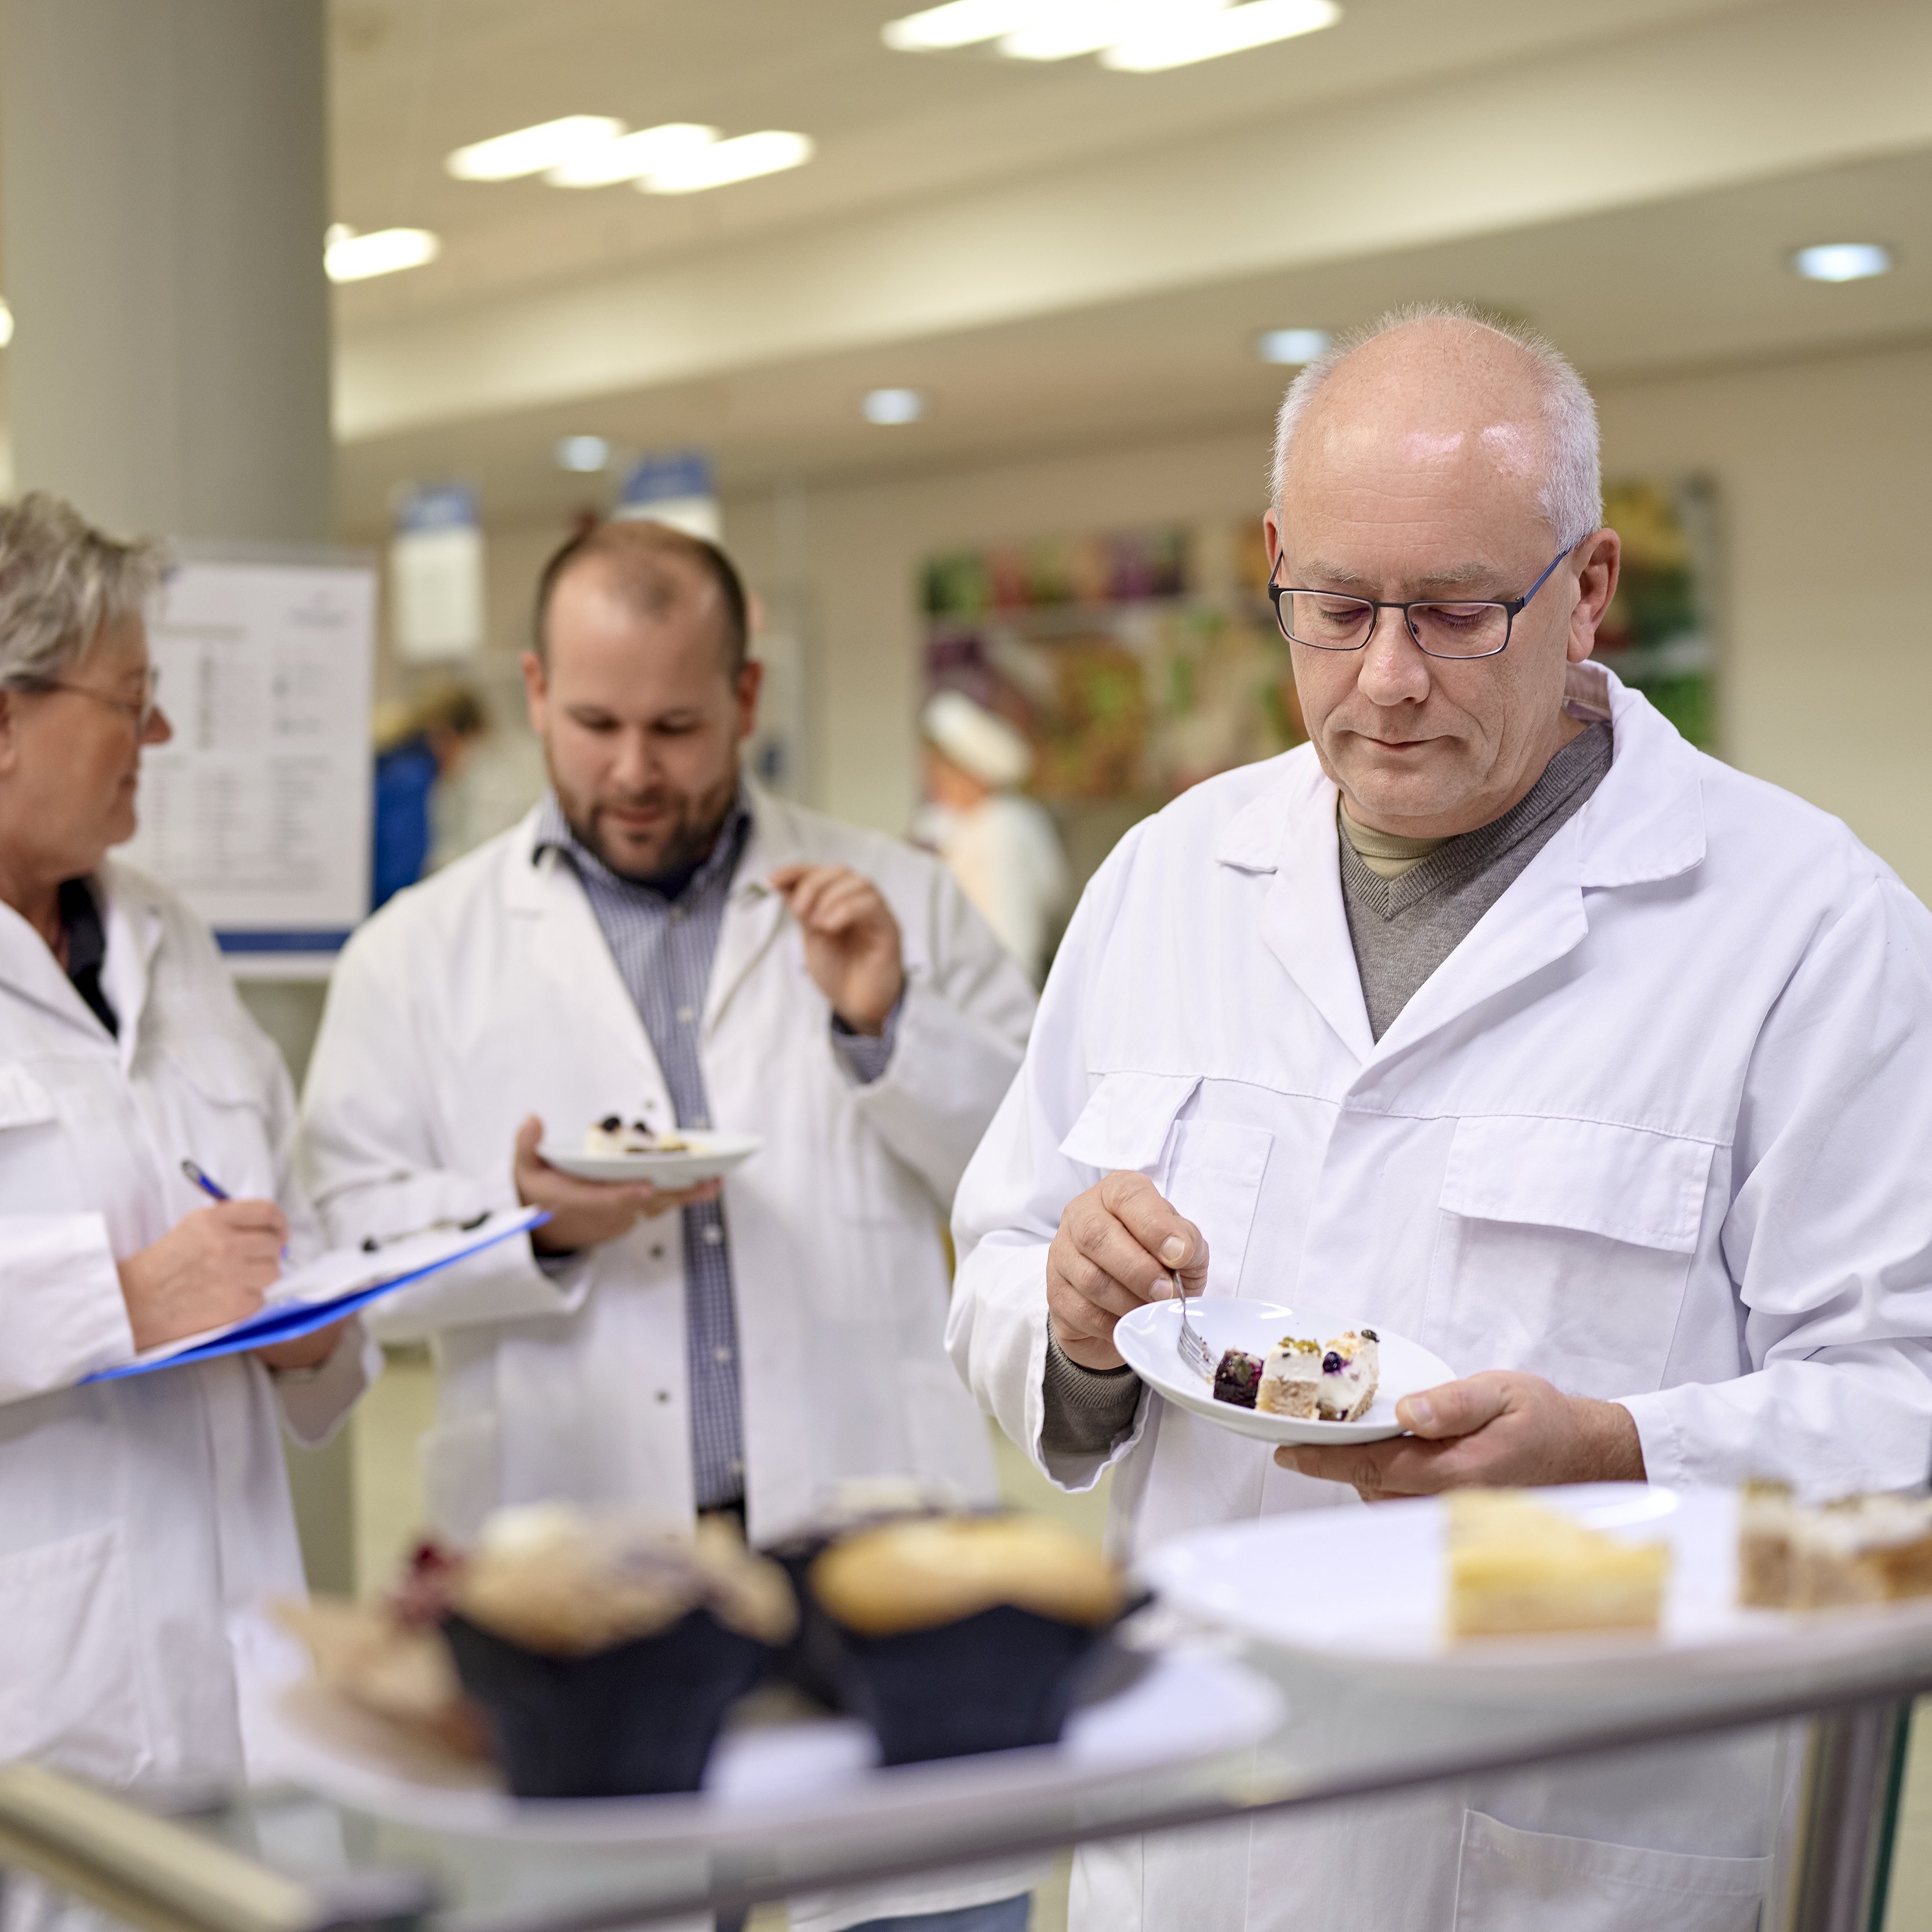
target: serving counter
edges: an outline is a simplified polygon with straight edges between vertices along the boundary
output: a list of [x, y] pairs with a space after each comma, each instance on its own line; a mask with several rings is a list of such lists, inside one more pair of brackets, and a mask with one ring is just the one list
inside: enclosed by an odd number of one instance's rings
[[608, 1803], [596, 1825], [464, 1832], [401, 1822], [290, 1784], [232, 1792], [162, 1789], [110, 1795], [26, 1764], [0, 1768], [0, 1862], [153, 1932], [326, 1932], [339, 1927], [407, 1927], [425, 1932], [596, 1932], [711, 1912], [729, 1927], [754, 1903], [816, 1892], [835, 1884], [946, 1868], [1142, 1832], [1186, 1831], [1258, 1814], [1449, 1784], [1474, 1776], [1630, 1750], [1668, 1751], [1720, 1732], [1802, 1720], [1805, 1764], [1798, 1824], [1778, 1894], [1784, 1932], [1876, 1932], [1882, 1924], [1910, 1700], [1932, 1689], [1932, 1630], [1874, 1624], [1870, 1640], [1777, 1679], [1713, 1678], [1504, 1701], [1382, 1690], [1362, 1675], [1316, 1667], [1276, 1652], [1194, 1636], [1269, 1678], [1282, 1694], [1283, 1712], [1258, 1742], [1162, 1769], [1137, 1766], [1057, 1782], [1042, 1754], [1015, 1754], [1010, 1780], [937, 1764], [880, 1774], [878, 1803], [793, 1826], [754, 1803], [707, 1818], [701, 1850], [654, 1826], [646, 1839], [635, 1828], [662, 1800]]

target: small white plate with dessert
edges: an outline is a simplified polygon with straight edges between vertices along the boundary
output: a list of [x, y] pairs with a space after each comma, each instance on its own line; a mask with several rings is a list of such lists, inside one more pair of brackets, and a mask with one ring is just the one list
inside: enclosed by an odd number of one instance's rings
[[1171, 1402], [1238, 1433], [1270, 1444], [1345, 1444], [1378, 1441], [1403, 1433], [1394, 1411], [1400, 1398], [1456, 1379], [1454, 1370], [1429, 1350], [1387, 1330], [1264, 1303], [1212, 1295], [1189, 1299], [1188, 1316], [1216, 1366], [1211, 1381], [1195, 1374], [1178, 1350], [1181, 1310], [1173, 1300], [1145, 1304], [1118, 1322], [1114, 1346], [1138, 1376]]
[[1682, 1687], [1700, 1678], [1793, 1678], [1932, 1646], [1932, 1502], [1924, 1497], [1858, 1498], [1823, 1510], [1798, 1509], [1780, 1492], [1602, 1483], [1530, 1490], [1473, 1490], [1375, 1505], [1298, 1510], [1194, 1532], [1157, 1546], [1141, 1561], [1141, 1574], [1169, 1605], [1310, 1660], [1372, 1669], [1378, 1680], [1484, 1697], [1627, 1696], [1646, 1683]]
[[749, 1134], [679, 1130], [656, 1132], [644, 1122], [613, 1115], [590, 1124], [578, 1148], [547, 1141], [538, 1150], [542, 1160], [563, 1172], [586, 1180], [611, 1183], [644, 1181], [666, 1190], [682, 1189], [724, 1176], [755, 1154], [763, 1144], [759, 1137]]

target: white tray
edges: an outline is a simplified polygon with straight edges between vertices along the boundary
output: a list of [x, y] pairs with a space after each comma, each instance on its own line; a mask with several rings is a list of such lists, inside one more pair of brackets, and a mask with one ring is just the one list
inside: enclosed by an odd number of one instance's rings
[[665, 1190], [681, 1190], [726, 1174], [758, 1151], [763, 1144], [759, 1136], [740, 1133], [694, 1132], [682, 1135], [691, 1144], [689, 1150], [616, 1156], [589, 1154], [579, 1148], [546, 1142], [538, 1148], [541, 1159], [561, 1172], [584, 1180], [602, 1182], [647, 1182]]
[[1296, 1419], [1245, 1408], [1214, 1399], [1211, 1384], [1193, 1374], [1177, 1352], [1180, 1310], [1172, 1300], [1147, 1304], [1122, 1318], [1114, 1329], [1114, 1346], [1140, 1378], [1177, 1405], [1239, 1434], [1272, 1444], [1348, 1444], [1382, 1440], [1404, 1432], [1395, 1417], [1395, 1403], [1402, 1396], [1454, 1380], [1454, 1371], [1430, 1352], [1384, 1328], [1371, 1318], [1337, 1318], [1232, 1298], [1208, 1296], [1189, 1300], [1190, 1318], [1217, 1360], [1228, 1347], [1262, 1356], [1286, 1334], [1294, 1333], [1322, 1341], [1366, 1324], [1378, 1334], [1381, 1368], [1378, 1393], [1368, 1412], [1353, 1423]]
[[1670, 1541], [1673, 1560], [1659, 1633], [1575, 1633], [1450, 1642], [1444, 1633], [1446, 1509], [1438, 1498], [1294, 1511], [1192, 1532], [1154, 1547], [1138, 1567], [1166, 1604], [1301, 1656], [1372, 1672], [1376, 1680], [1511, 1699], [1561, 1693], [1615, 1698], [1646, 1682], [1684, 1687], [1714, 1676], [1781, 1677], [1914, 1646], [1932, 1651], [1932, 1599], [1870, 1609], [1805, 1616], [1740, 1606], [1736, 1596], [1736, 1496], [1729, 1490], [1676, 1490], [1642, 1484], [1603, 1484], [1541, 1490], [1538, 1499], [1618, 1536]]
[[288, 1780], [356, 1809], [417, 1826], [464, 1835], [559, 1844], [671, 1844], [695, 1853], [770, 1832], [901, 1820], [910, 1828], [925, 1813], [952, 1819], [969, 1808], [1018, 1808], [1247, 1747], [1276, 1730], [1286, 1714], [1280, 1689], [1254, 1670], [1204, 1648], [1154, 1652], [1124, 1689], [1074, 1712], [1059, 1744], [881, 1769], [871, 1732], [856, 1720], [826, 1718], [750, 1726], [726, 1733], [713, 1751], [700, 1794], [622, 1799], [518, 1801], [505, 1794], [494, 1769], [416, 1742], [304, 1676], [292, 1682], [262, 1672], [261, 1660], [289, 1655], [288, 1640], [256, 1626], [243, 1652], [257, 1660], [242, 1686], [251, 1780]]

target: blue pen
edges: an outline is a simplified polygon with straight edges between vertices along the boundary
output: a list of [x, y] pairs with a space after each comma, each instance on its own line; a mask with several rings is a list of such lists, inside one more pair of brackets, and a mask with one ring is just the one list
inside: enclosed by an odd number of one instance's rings
[[[205, 1173], [194, 1160], [184, 1158], [181, 1163], [182, 1171], [190, 1182], [218, 1202], [228, 1202], [232, 1198], [232, 1196]], [[281, 1258], [286, 1261], [289, 1250], [285, 1245], [280, 1250]]]
[[184, 1159], [181, 1163], [182, 1171], [190, 1182], [217, 1202], [226, 1202], [232, 1197], [206, 1174], [193, 1160]]

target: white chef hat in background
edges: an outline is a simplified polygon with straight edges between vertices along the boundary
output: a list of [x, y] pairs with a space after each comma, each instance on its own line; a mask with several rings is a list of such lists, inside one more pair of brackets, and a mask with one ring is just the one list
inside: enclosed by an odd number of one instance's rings
[[925, 706], [921, 720], [922, 734], [948, 759], [991, 788], [1004, 790], [1022, 784], [1034, 768], [1034, 754], [1026, 738], [1012, 724], [957, 690], [946, 689], [936, 693]]

